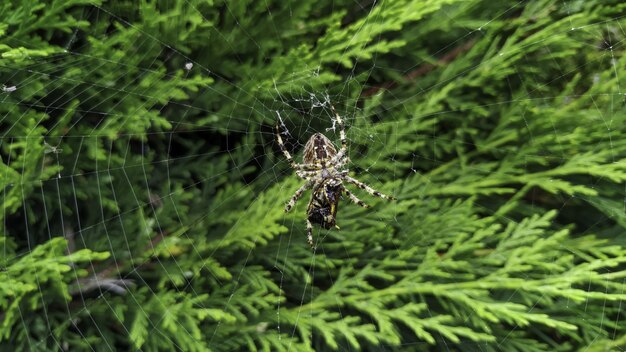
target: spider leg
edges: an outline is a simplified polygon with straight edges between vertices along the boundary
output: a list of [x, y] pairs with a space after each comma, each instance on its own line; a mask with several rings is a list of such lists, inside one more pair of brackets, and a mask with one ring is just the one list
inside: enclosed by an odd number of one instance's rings
[[338, 159], [333, 158], [330, 163], [332, 165], [334, 165], [334, 168], [337, 169], [341, 168], [347, 164], [349, 161], [350, 163], [350, 158], [347, 156], [343, 156], [343, 158], [336, 158]]
[[339, 126], [340, 132], [341, 148], [339, 152], [337, 154], [338, 158], [337, 159], [341, 158], [345, 153], [347, 148], [347, 142], [346, 138], [345, 127], [343, 121], [341, 117], [336, 111], [333, 105], [331, 103], [330, 105], [331, 109], [335, 116], [335, 120], [336, 122]]
[[303, 171], [305, 170], [300, 171], [296, 170], [296, 174], [302, 178], [306, 180], [316, 175], [319, 171]]
[[308, 188], [309, 190], [318, 179], [319, 178], [315, 177], [309, 180], [296, 191], [291, 198], [287, 204], [285, 208], [285, 212], [289, 212], [293, 207], [297, 201], [303, 194]]
[[395, 200], [396, 198], [384, 194], [372, 188], [366, 184], [351, 177], [347, 175], [343, 177], [343, 179], [348, 182], [355, 185], [361, 189], [365, 190], [365, 191], [374, 196], [389, 200]]
[[340, 133], [341, 148], [335, 156], [330, 160], [330, 165], [335, 165], [336, 168], [340, 167], [344, 165], [349, 162], [349, 158], [346, 156], [347, 150], [347, 142], [344, 123], [340, 115], [336, 111], [333, 105], [330, 104], [331, 109], [335, 116], [334, 118], [335, 122], [339, 125]]
[[311, 222], [307, 219], [306, 220], [306, 226], [307, 236], [307, 240], [313, 251], [314, 249], [315, 251], [315, 247], [312, 234], [313, 228], [313, 226]]
[[309, 164], [295, 164], [295, 162], [292, 166], [295, 170], [302, 171], [318, 171], [325, 167], [326, 165], [321, 163]]
[[282, 152], [292, 168], [297, 171], [317, 171], [325, 166], [319, 163], [311, 164], [296, 164], [293, 158], [285, 146], [281, 136], [279, 123], [277, 123], [275, 127], [276, 129], [276, 136], [277, 142]]
[[348, 195], [349, 199], [356, 204], [364, 208], [369, 208], [370, 206], [366, 204], [344, 187], [343, 189], [344, 193]]
[[279, 124], [277, 123], [275, 127], [276, 127], [276, 136], [278, 144], [282, 152], [290, 164], [292, 168], [297, 169], [297, 165], [290, 154], [287, 150], [280, 135], [281, 134]]

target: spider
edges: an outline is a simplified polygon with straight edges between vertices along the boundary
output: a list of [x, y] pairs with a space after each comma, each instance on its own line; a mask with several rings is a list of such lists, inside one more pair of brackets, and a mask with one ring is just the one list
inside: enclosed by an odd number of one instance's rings
[[333, 128], [338, 124], [340, 132], [341, 146], [338, 152], [331, 140], [321, 133], [314, 133], [305, 144], [302, 164], [295, 163], [292, 157], [285, 147], [281, 137], [281, 125], [285, 130], [284, 134], [289, 134], [279, 115], [276, 127], [276, 136], [278, 145], [292, 168], [298, 176], [306, 181], [293, 195], [285, 207], [285, 212], [289, 212], [307, 189], [312, 189], [312, 195], [307, 207], [306, 229], [308, 242], [313, 250], [315, 249], [312, 233], [314, 223], [328, 230], [333, 227], [340, 229], [336, 224], [336, 214], [339, 201], [344, 193], [354, 203], [365, 208], [370, 207], [352, 193], [344, 186], [344, 182], [352, 184], [374, 196], [389, 200], [395, 200], [393, 196], [388, 196], [353, 178], [348, 175], [349, 170], [343, 168], [350, 160], [347, 154], [347, 143], [345, 130], [342, 118], [337, 113], [332, 105], [330, 105], [332, 111], [335, 116], [333, 123]]

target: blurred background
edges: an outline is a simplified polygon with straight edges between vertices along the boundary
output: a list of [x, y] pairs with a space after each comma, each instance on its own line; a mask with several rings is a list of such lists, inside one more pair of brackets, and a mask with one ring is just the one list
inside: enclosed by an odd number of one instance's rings
[[[149, 0], [135, 1], [59, 0], [5, 1], [0, 9], [0, 350], [15, 351], [327, 351], [526, 351], [623, 350], [626, 342], [623, 306], [626, 271], [626, 145], [625, 4], [619, 1], [540, 0], [532, 1], [438, 0], [404, 1], [273, 1]], [[288, 214], [282, 209], [303, 182], [292, 170], [277, 145], [274, 126], [282, 120], [286, 149], [301, 163], [303, 145], [317, 131], [340, 145], [331, 105], [346, 123], [350, 175], [397, 199], [389, 203], [351, 186], [347, 187], [372, 208], [364, 209], [343, 198], [338, 205], [337, 229], [314, 228], [315, 251], [307, 245], [305, 221], [309, 191]]]

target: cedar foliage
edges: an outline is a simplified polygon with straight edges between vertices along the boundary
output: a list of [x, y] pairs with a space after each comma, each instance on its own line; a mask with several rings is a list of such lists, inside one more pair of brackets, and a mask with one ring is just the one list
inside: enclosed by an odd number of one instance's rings
[[[0, 233], [0, 348], [4, 350], [163, 350], [202, 351], [409, 350], [554, 351], [622, 349], [626, 344], [623, 306], [626, 271], [624, 192], [626, 173], [625, 55], [626, 6], [619, 1], [565, 1], [407, 0], [372, 2], [334, 1], [187, 1], [11, 0], [0, 3], [0, 187], [2, 191]], [[297, 155], [309, 134], [328, 127], [331, 102], [347, 120], [352, 172], [365, 182], [399, 199], [392, 204], [362, 195], [374, 208], [364, 209], [342, 202], [337, 220], [342, 230], [315, 230], [320, 246], [314, 255], [307, 246], [304, 233], [305, 196], [291, 213], [283, 214], [283, 204], [301, 184], [276, 147], [272, 128], [279, 113], [291, 130], [287, 146]]]

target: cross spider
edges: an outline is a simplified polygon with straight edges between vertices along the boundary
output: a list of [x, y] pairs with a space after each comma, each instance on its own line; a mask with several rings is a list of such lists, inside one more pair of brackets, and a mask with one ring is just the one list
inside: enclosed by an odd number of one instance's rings
[[307, 208], [307, 217], [306, 221], [307, 239], [311, 247], [315, 249], [312, 233], [313, 222], [328, 230], [333, 227], [339, 228], [336, 224], [337, 207], [342, 194], [346, 194], [351, 201], [364, 208], [370, 207], [352, 193], [343, 185], [344, 181], [352, 184], [364, 190], [370, 194], [388, 200], [394, 200], [395, 198], [378, 192], [366, 184], [348, 176], [349, 169], [341, 170], [350, 160], [347, 154], [347, 146], [346, 135], [343, 121], [332, 105], [330, 106], [334, 115], [333, 127], [337, 124], [340, 130], [341, 147], [339, 153], [329, 138], [321, 133], [316, 133], [312, 135], [305, 145], [302, 165], [295, 163], [292, 157], [285, 147], [282, 141], [280, 127], [285, 129], [284, 135], [288, 132], [279, 116], [279, 120], [276, 125], [276, 136], [279, 147], [297, 175], [306, 181], [293, 195], [285, 207], [285, 212], [289, 212], [306, 190], [312, 189], [312, 195]]

